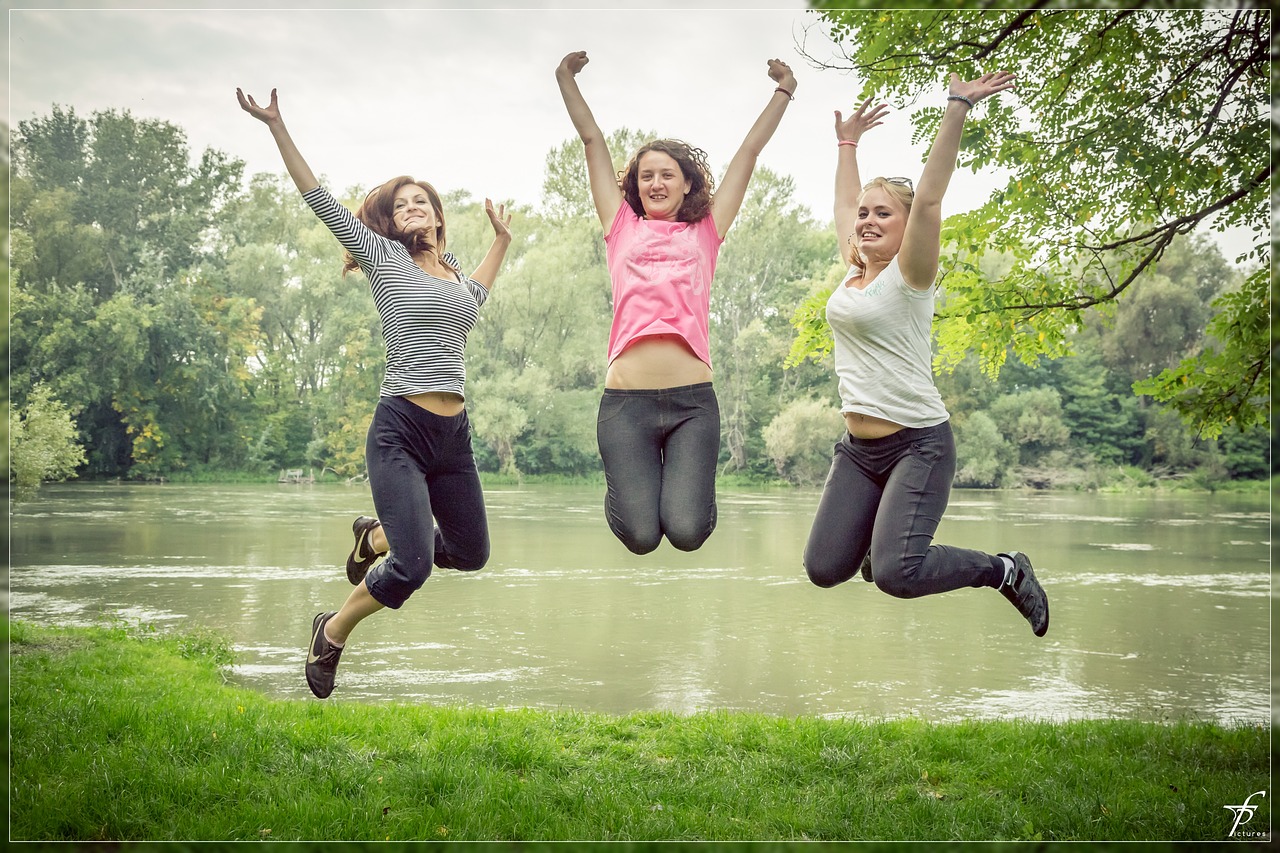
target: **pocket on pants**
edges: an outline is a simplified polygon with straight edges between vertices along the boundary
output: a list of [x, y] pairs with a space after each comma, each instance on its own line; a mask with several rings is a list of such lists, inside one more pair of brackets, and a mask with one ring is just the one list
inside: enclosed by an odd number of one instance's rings
[[598, 412], [597, 423], [603, 424], [614, 419], [620, 415], [627, 402], [628, 397], [624, 395], [606, 395], [602, 397]]

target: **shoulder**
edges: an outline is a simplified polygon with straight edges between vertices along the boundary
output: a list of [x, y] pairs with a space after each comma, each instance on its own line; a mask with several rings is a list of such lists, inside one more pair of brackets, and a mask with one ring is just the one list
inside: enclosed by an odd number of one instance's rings
[[922, 300], [932, 300], [935, 292], [935, 284], [930, 284], [925, 287], [917, 287], [906, 281], [899, 265], [899, 259], [896, 255], [891, 261], [884, 274], [889, 276], [892, 283], [903, 293], [910, 298]]

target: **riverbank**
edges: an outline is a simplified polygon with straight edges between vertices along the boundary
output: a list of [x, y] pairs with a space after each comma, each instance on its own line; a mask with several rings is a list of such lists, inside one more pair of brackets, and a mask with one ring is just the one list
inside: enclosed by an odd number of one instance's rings
[[[1048, 723], [1022, 720], [934, 724], [919, 720], [842, 720], [732, 713], [623, 715], [274, 700], [226, 685], [222, 672], [232, 659], [227, 643], [208, 633], [166, 634], [122, 626], [70, 630], [10, 622], [11, 840], [420, 840], [603, 839], [626, 840], [1225, 840], [1233, 827], [1229, 806], [1270, 785], [1269, 729], [1185, 721], [1163, 724], [1115, 720]], [[1270, 829], [1270, 802], [1257, 797], [1259, 809], [1248, 829]]]
[[[1265, 480], [1235, 480], [1198, 477], [1156, 477], [1137, 468], [1118, 469], [1106, 476], [1045, 478], [1040, 487], [1026, 485], [1001, 489], [971, 489], [975, 491], [1042, 491], [1123, 493], [1224, 492], [1251, 494], [1264, 494], [1280, 491], [1280, 476]], [[289, 478], [290, 472], [269, 473], [238, 471], [177, 472], [168, 477], [145, 480], [122, 480], [115, 477], [108, 481], [150, 485], [170, 483], [204, 485], [249, 485], [279, 483], [283, 485], [327, 486], [360, 484], [366, 481], [361, 477], [349, 478], [336, 475], [330, 470], [300, 469], [299, 477]], [[603, 472], [589, 476], [535, 475], [516, 476], [482, 471], [479, 476], [484, 487], [497, 487], [547, 485], [604, 485]], [[717, 476], [717, 485], [722, 488], [742, 488], [817, 489], [816, 484], [800, 485], [781, 479], [730, 473]], [[91, 479], [79, 479], [85, 483], [104, 482]]]

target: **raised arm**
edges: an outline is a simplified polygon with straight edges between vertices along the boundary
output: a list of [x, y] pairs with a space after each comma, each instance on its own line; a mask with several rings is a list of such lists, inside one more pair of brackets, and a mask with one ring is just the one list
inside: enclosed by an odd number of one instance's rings
[[278, 106], [276, 88], [271, 90], [270, 101], [267, 107], [260, 107], [251, 96], [247, 96], [237, 87], [236, 92], [238, 101], [244, 110], [267, 125], [275, 140], [287, 170], [301, 194], [305, 193], [319, 185], [310, 168], [302, 157], [292, 140], [282, 120]]
[[747, 134], [743, 142], [729, 164], [711, 203], [712, 214], [719, 236], [724, 239], [741, 206], [758, 157], [774, 133], [796, 90], [796, 78], [787, 64], [772, 58], [768, 63], [768, 75], [778, 85], [768, 103]]
[[899, 267], [905, 281], [914, 288], [923, 289], [932, 286], [937, 274], [940, 250], [941, 204], [957, 161], [964, 120], [972, 107], [985, 98], [1014, 87], [1014, 74], [1000, 71], [986, 74], [972, 81], [961, 81], [956, 73], [951, 73], [947, 106], [918, 183], [899, 254]]
[[496, 209], [490, 199], [485, 198], [485, 211], [495, 232], [495, 238], [484, 258], [470, 278], [484, 286], [486, 290], [491, 290], [497, 276], [506, 252], [512, 240], [510, 228], [511, 216], [505, 209], [505, 205], [499, 204]]
[[864, 101], [849, 119], [845, 120], [839, 110], [835, 111], [835, 128], [837, 139], [837, 162], [835, 184], [834, 216], [836, 233], [842, 257], [847, 265], [852, 262], [852, 248], [862, 186], [857, 159], [857, 146], [863, 134], [868, 130], [881, 125], [889, 109], [885, 103], [872, 108], [869, 99]]
[[556, 70], [556, 79], [569, 115], [584, 145], [586, 164], [593, 201], [605, 231], [611, 226], [623, 199], [607, 143], [576, 82], [576, 76], [589, 61], [585, 51], [576, 51], [565, 56]]

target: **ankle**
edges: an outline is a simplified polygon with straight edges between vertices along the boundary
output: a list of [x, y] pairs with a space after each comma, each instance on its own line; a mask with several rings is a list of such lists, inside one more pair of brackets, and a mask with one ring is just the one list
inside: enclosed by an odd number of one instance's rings
[[343, 647], [348, 636], [347, 634], [343, 634], [340, 639], [335, 637], [330, 631], [332, 620], [330, 620], [330, 623], [325, 625], [323, 631], [324, 639], [330, 644], [339, 648]]

